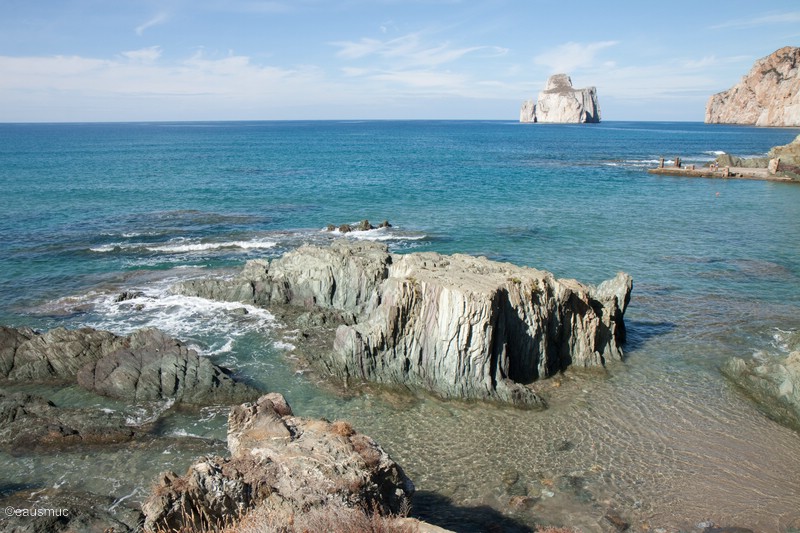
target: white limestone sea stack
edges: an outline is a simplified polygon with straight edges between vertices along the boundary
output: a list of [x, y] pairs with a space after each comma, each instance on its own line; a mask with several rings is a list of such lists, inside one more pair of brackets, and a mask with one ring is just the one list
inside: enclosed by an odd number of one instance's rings
[[707, 104], [705, 116], [705, 123], [737, 124], [773, 127], [800, 127], [800, 48], [786, 46], [767, 56], [756, 61], [749, 73], [737, 84], [729, 90], [712, 95]]
[[555, 74], [548, 79], [546, 87], [539, 95], [535, 105], [533, 100], [528, 100], [523, 103], [520, 113], [520, 122], [527, 123], [600, 123], [600, 113], [596, 88], [592, 87], [577, 89], [573, 88], [571, 78], [566, 74]]
[[286, 305], [324, 312], [323, 322], [335, 314], [341, 319], [328, 347], [309, 354], [312, 363], [348, 384], [364, 381], [431, 392], [445, 398], [488, 399], [531, 407], [544, 407], [544, 402], [531, 386], [535, 380], [549, 377], [569, 367], [603, 367], [608, 361], [621, 360], [625, 331], [623, 319], [633, 282], [624, 272], [594, 288], [570, 279], [556, 279], [552, 273], [471, 256], [432, 253], [390, 254], [384, 244], [339, 240], [328, 247], [304, 246], [272, 261], [250, 260], [240, 274], [232, 279], [189, 280], [172, 288], [182, 294], [268, 306]]

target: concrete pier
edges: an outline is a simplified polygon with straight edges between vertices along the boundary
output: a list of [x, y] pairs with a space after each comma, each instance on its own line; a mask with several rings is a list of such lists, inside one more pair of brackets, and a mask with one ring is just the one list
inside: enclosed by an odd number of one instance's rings
[[769, 181], [786, 182], [792, 182], [792, 178], [771, 174], [768, 168], [722, 167], [715, 169], [708, 167], [695, 168], [695, 165], [682, 165], [680, 166], [660, 166], [647, 171], [652, 174], [676, 176], [733, 179], [765, 180]]

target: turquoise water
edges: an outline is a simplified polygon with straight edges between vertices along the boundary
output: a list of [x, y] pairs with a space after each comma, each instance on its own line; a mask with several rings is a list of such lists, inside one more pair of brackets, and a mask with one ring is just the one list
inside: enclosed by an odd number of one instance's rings
[[[391, 121], [108, 124], [4, 124], [0, 132], [0, 323], [40, 327], [92, 325], [124, 333], [143, 325], [158, 325], [266, 389], [283, 392], [300, 415], [346, 418], [382, 443], [407, 469], [422, 492], [417, 512], [427, 517], [440, 513], [448, 526], [505, 520], [509, 531], [542, 522], [578, 524], [588, 531], [605, 531], [604, 512], [613, 507], [634, 523], [676, 528], [711, 520], [779, 532], [800, 521], [800, 440], [797, 433], [771, 422], [720, 378], [717, 367], [726, 357], [785, 352], [792, 334], [800, 329], [800, 185], [651, 176], [644, 170], [679, 155], [688, 164], [710, 161], [718, 151], [753, 157], [792, 140], [800, 130], [675, 123], [611, 122], [594, 125], [524, 125], [508, 122]], [[276, 256], [305, 242], [323, 243], [339, 236], [320, 231], [328, 224], [389, 219], [394, 228], [348, 237], [381, 240], [397, 251], [464, 252], [544, 269], [595, 284], [624, 269], [634, 277], [626, 361], [603, 380], [568, 376], [546, 414], [427, 400], [413, 402], [369, 396], [338, 398], [313, 375], [294, 372], [289, 339], [275, 333], [275, 320], [265, 311], [241, 316], [216, 303], [166, 295], [166, 288], [175, 280], [239, 266], [248, 258]], [[55, 469], [64, 485], [137, 501], [159, 470], [172, 465], [169, 455], [140, 453], [124, 462], [137, 476], [114, 474], [118, 454], [99, 455], [91, 460], [107, 465], [112, 479], [85, 480], [78, 473], [75, 458], [0, 458], [0, 470], [17, 484], [52, 484]], [[224, 438], [224, 409], [200, 414], [174, 413], [163, 423], [164, 434]], [[132, 288], [144, 291], [141, 310], [112, 300], [119, 291]], [[513, 509], [509, 497], [545, 490], [533, 509]], [[103, 400], [61, 390], [60, 404], [102, 405]], [[582, 478], [584, 492], [569, 489], [566, 478]], [[190, 459], [188, 452], [174, 468], [181, 471]], [[507, 472], [516, 472], [519, 479], [509, 486]]]

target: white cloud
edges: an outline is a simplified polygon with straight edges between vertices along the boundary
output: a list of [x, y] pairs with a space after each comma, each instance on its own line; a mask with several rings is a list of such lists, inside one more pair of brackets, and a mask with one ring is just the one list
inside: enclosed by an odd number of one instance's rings
[[731, 20], [710, 26], [710, 29], [721, 29], [746, 28], [769, 25], [784, 24], [795, 24], [800, 23], [800, 11], [793, 11], [795, 12], [777, 13], [773, 12], [759, 17], [752, 17], [744, 19], [739, 19]]
[[535, 63], [541, 65], [548, 67], [551, 72], [566, 73], [570, 73], [580, 68], [591, 67], [597, 63], [595, 57], [601, 51], [607, 48], [617, 45], [619, 41], [601, 41], [587, 44], [572, 42], [563, 44], [539, 54], [534, 59]]
[[329, 43], [340, 49], [336, 54], [339, 58], [351, 60], [370, 58], [381, 60], [391, 60], [391, 68], [417, 68], [421, 67], [430, 68], [455, 61], [469, 54], [480, 52], [485, 57], [494, 57], [506, 54], [509, 50], [501, 47], [484, 45], [465, 47], [454, 47], [448, 41], [434, 45], [424, 42], [420, 33], [411, 33], [396, 38], [383, 41], [370, 38], [363, 38], [358, 41], [340, 41]]
[[159, 59], [162, 52], [160, 46], [153, 46], [133, 51], [122, 52], [122, 56], [133, 62], [144, 63], [152, 63]]
[[135, 30], [136, 34], [141, 36], [148, 29], [154, 26], [162, 24], [168, 21], [169, 15], [165, 12], [160, 12], [144, 23], [136, 27]]

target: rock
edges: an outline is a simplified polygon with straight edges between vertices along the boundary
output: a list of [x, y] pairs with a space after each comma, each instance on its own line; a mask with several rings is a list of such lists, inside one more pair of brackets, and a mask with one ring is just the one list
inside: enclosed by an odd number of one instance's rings
[[800, 351], [794, 351], [785, 358], [770, 358], [766, 360], [731, 358], [721, 368], [723, 374], [735, 384], [744, 390], [751, 397], [764, 408], [771, 417], [788, 425], [800, 428]]
[[85, 364], [98, 360], [105, 354], [120, 347], [124, 342], [121, 338], [109, 332], [84, 328], [76, 330], [57, 328], [42, 334], [38, 334], [27, 328], [17, 330], [0, 325], [0, 368], [5, 378], [18, 381], [41, 380], [71, 380]]
[[114, 301], [118, 303], [121, 302], [145, 296], [142, 291], [124, 291], [116, 297]]
[[365, 219], [360, 222], [356, 227], [357, 231], [368, 231], [374, 229], [375, 229], [375, 227], [371, 225], [369, 221]]
[[142, 401], [172, 399], [187, 404], [233, 404], [257, 397], [258, 391], [231, 378], [227, 370], [215, 365], [178, 341], [155, 329], [142, 329], [127, 337], [121, 337], [109, 332], [85, 328], [74, 330], [59, 328], [40, 334], [26, 328], [19, 329], [0, 327], [0, 376], [13, 381], [50, 381], [77, 382], [79, 386], [104, 395], [134, 401]]
[[217, 404], [221, 405], [238, 403], [258, 396], [258, 392], [246, 385], [235, 381], [226, 370], [215, 365], [178, 341], [155, 329], [149, 328], [136, 331], [128, 339], [127, 345], [105, 355], [95, 362], [86, 363], [77, 374], [77, 381], [80, 386], [106, 396], [139, 402], [172, 399], [179, 403], [201, 405]]
[[622, 532], [627, 530], [630, 528], [630, 524], [621, 517], [616, 511], [610, 509], [605, 513], [605, 518], [617, 531]]
[[760, 126], [785, 127], [800, 127], [800, 48], [786, 46], [767, 56], [756, 61], [749, 73], [737, 84], [730, 89], [711, 96], [706, 107], [705, 123], [746, 124]]
[[520, 122], [563, 123], [600, 123], [600, 113], [595, 86], [582, 89], [573, 89], [571, 78], [565, 74], [555, 74], [548, 79], [545, 90], [540, 93], [534, 106], [532, 99], [523, 103], [520, 114]]
[[354, 230], [353, 229], [349, 224], [341, 224], [338, 229], [340, 233], [348, 233]]
[[728, 154], [719, 154], [715, 160], [716, 164], [720, 167], [732, 167], [755, 168], [767, 168], [769, 162], [769, 158], [748, 158], [748, 159]]
[[[796, 167], [800, 167], [800, 134], [793, 141], [785, 145], [773, 147], [767, 156], [772, 159], [780, 159], [780, 168], [786, 168], [787, 165]], [[800, 171], [795, 171], [796, 174], [800, 174]]]
[[388, 228], [392, 227], [388, 220], [385, 220], [379, 224], [378, 227], [379, 228]]
[[140, 526], [142, 516], [140, 512], [108, 497], [89, 493], [50, 488], [33, 491], [20, 491], [0, 499], [0, 507], [14, 511], [10, 514], [4, 512], [2, 519], [2, 531], [14, 533], [48, 533], [52, 532], [131, 533], [141, 531]]
[[430, 391], [446, 398], [492, 399], [524, 406], [543, 406], [543, 401], [529, 385], [536, 379], [550, 377], [568, 367], [603, 367], [608, 361], [621, 360], [625, 331], [623, 317], [632, 286], [631, 277], [622, 273], [595, 288], [572, 280], [560, 280], [546, 272], [459, 254], [446, 256], [434, 253], [390, 254], [382, 243], [339, 241], [326, 248], [302, 247], [270, 262], [247, 263], [240, 276], [231, 280], [193, 280], [176, 285], [172, 290], [184, 294], [267, 306], [277, 304], [333, 309], [354, 320], [337, 327], [332, 351], [317, 354], [316, 364], [344, 381], [361, 380]]
[[326, 231], [331, 232], [335, 231], [336, 230], [336, 226], [332, 224], [328, 224], [326, 227]]
[[291, 523], [296, 515], [321, 509], [346, 508], [365, 508], [383, 514], [398, 513], [406, 507], [414, 489], [413, 484], [382, 448], [370, 438], [356, 432], [347, 424], [295, 417], [284, 398], [277, 393], [260, 397], [257, 402], [234, 407], [229, 415], [228, 442], [230, 458], [205, 457], [189, 468], [185, 476], [165, 473], [143, 506], [146, 530], [192, 528], [202, 523], [209, 529], [255, 509], [282, 524]]
[[129, 441], [136, 436], [134, 429], [127, 426], [124, 414], [88, 408], [82, 409], [59, 408], [42, 397], [19, 393], [11, 394], [0, 392], [0, 447], [13, 452], [23, 451], [28, 452], [35, 449], [56, 450], [76, 446], [115, 444]]

